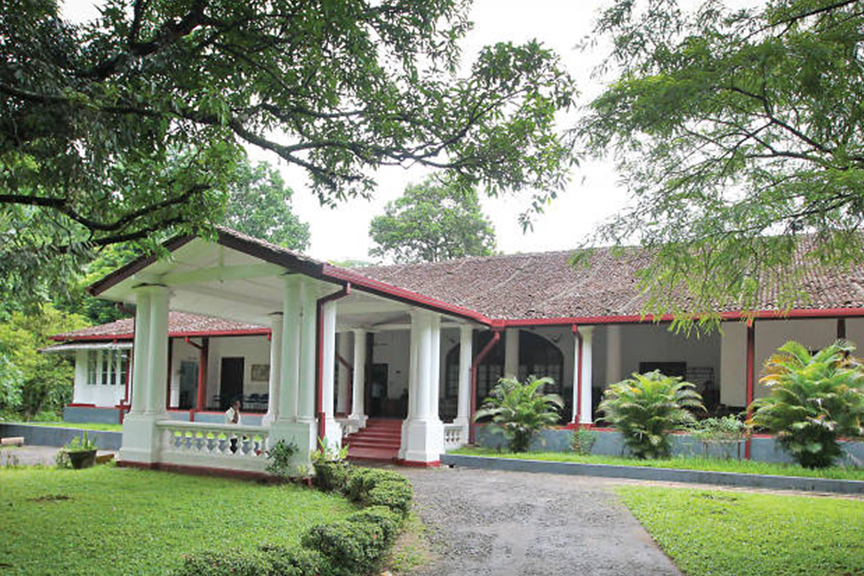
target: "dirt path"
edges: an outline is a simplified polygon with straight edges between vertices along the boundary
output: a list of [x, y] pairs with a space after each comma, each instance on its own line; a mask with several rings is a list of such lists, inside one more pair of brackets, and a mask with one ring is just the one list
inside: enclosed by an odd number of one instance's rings
[[443, 468], [430, 470], [399, 470], [413, 481], [416, 497], [415, 508], [430, 531], [430, 536], [440, 557], [430, 565], [418, 571], [418, 576], [533, 576], [537, 575], [658, 576], [680, 576], [680, 572], [656, 545], [610, 489], [613, 483], [601, 479], [526, 473]]

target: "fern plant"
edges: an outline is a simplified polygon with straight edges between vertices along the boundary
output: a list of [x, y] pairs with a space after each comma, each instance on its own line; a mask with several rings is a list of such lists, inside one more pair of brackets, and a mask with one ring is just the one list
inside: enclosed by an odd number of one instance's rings
[[607, 421], [623, 435], [625, 445], [635, 457], [642, 459], [664, 458], [669, 456], [671, 449], [669, 433], [695, 421], [691, 409], [704, 409], [701, 396], [694, 388], [693, 384], [684, 381], [679, 377], [665, 376], [657, 370], [643, 374], [633, 373], [632, 378], [610, 385], [597, 409], [603, 412]]
[[475, 421], [489, 419], [501, 427], [507, 440], [509, 451], [526, 453], [535, 434], [558, 423], [560, 419], [559, 410], [563, 409], [564, 403], [561, 397], [555, 394], [543, 394], [544, 387], [554, 381], [550, 378], [537, 378], [531, 375], [524, 384], [515, 379], [501, 379], [475, 415]]
[[829, 467], [842, 454], [838, 440], [842, 436], [864, 436], [864, 369], [859, 361], [850, 355], [856, 349], [850, 342], [841, 340], [813, 354], [798, 342], [788, 341], [767, 362], [761, 382], [769, 388], [770, 393], [767, 397], [756, 400], [751, 404], [752, 416], [748, 424], [752, 427], [761, 427], [777, 435], [778, 440], [799, 464], [808, 468]]

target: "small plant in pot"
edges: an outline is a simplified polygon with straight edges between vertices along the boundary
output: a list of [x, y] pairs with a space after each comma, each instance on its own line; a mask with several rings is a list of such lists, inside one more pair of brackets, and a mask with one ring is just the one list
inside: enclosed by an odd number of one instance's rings
[[68, 459], [70, 464], [73, 469], [82, 469], [91, 467], [95, 464], [97, 449], [95, 443], [90, 440], [86, 431], [82, 437], [75, 437], [65, 446], [61, 449]]

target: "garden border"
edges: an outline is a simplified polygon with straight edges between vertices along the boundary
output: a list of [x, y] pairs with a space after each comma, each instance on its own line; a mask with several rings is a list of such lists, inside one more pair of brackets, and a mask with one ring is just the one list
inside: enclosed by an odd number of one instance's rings
[[677, 482], [781, 490], [791, 490], [849, 494], [864, 494], [864, 481], [739, 473], [614, 465], [499, 458], [488, 456], [473, 456], [450, 454], [441, 454], [442, 465], [481, 469], [615, 478], [669, 482]]

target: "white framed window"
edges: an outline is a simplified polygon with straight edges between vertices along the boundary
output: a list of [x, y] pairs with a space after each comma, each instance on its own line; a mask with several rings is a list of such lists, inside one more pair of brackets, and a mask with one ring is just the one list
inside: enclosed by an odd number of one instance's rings
[[130, 355], [128, 350], [119, 351], [119, 361], [120, 373], [119, 380], [120, 384], [124, 386], [127, 384], [129, 365], [129, 357]]
[[115, 385], [118, 383], [119, 361], [119, 355], [117, 350], [111, 350], [109, 356], [110, 360], [110, 364], [109, 385]]
[[87, 354], [87, 385], [93, 385], [97, 384], [98, 372], [98, 352], [94, 350], [90, 350]]
[[101, 368], [101, 385], [107, 385], [109, 381], [109, 378], [112, 372], [111, 360], [110, 355], [110, 351], [100, 350]]

